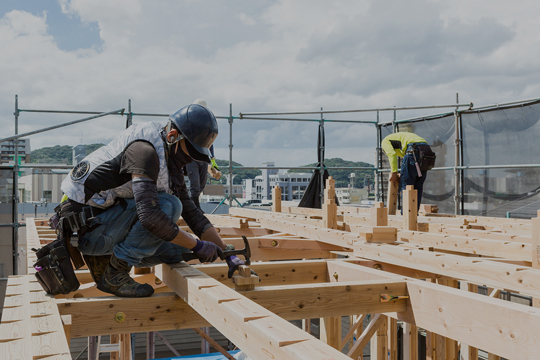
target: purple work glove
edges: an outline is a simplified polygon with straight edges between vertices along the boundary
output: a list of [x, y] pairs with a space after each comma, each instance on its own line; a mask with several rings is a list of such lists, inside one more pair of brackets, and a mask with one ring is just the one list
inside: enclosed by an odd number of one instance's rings
[[216, 260], [221, 255], [222, 251], [218, 246], [211, 242], [206, 241], [202, 241], [197, 239], [197, 245], [191, 249], [194, 254], [198, 256], [201, 263], [208, 262], [212, 262]]
[[232, 278], [232, 277], [234, 273], [241, 265], [245, 265], [244, 261], [234, 255], [232, 255], [225, 258], [225, 259], [229, 267], [228, 276], [228, 278]]

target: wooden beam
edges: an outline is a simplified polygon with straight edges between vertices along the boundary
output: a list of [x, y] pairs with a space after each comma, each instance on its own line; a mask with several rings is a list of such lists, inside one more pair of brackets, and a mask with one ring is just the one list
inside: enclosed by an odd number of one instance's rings
[[248, 229], [249, 225], [248, 219], [243, 219], [243, 218], [220, 215], [205, 214], [206, 216], [215, 227], [230, 227], [240, 229]]
[[[303, 260], [301, 261], [258, 262], [252, 262], [251, 268], [255, 270], [261, 279], [260, 285], [265, 286], [303, 284], [323, 283], [327, 281], [327, 261], [323, 260]], [[192, 266], [229, 287], [235, 287], [231, 280], [227, 278], [228, 267], [226, 263], [197, 265]]]
[[[60, 299], [56, 300], [61, 315], [72, 315], [71, 335], [73, 338], [103, 335], [111, 335], [123, 333], [128, 329], [137, 329], [137, 332], [160, 331], [187, 328], [210, 326], [208, 322], [176, 295], [169, 293], [163, 293], [154, 295], [143, 300], [136, 298], [125, 298], [115, 297]], [[125, 318], [122, 322], [117, 321], [115, 316], [119, 313], [123, 313]]]
[[282, 359], [305, 358], [314, 359], [348, 359], [345, 355], [323, 343], [285, 320], [256, 304], [204, 274], [192, 268], [188, 265], [180, 265], [174, 268], [166, 265], [161, 265], [155, 268], [165, 283], [223, 334], [245, 352], [249, 357], [256, 358], [270, 357]]
[[398, 314], [398, 319], [413, 323], [417, 326], [455, 340], [463, 342], [480, 349], [487, 349], [491, 352], [506, 358], [523, 360], [536, 359], [540, 349], [540, 309], [533, 308], [455, 289], [422, 281], [409, 281], [408, 285], [410, 300], [410, 307], [405, 314]]
[[386, 293], [396, 295], [407, 295], [406, 282], [402, 280], [365, 280], [363, 281], [350, 281], [316, 284], [309, 284], [263, 287], [258, 287], [254, 290], [241, 292], [242, 295], [287, 320], [301, 319], [309, 317], [336, 317], [361, 313], [381, 313], [405, 311], [407, 306], [405, 300], [399, 300], [388, 302], [381, 302], [380, 295]]
[[490, 231], [470, 229], [452, 228], [441, 228], [436, 231], [443, 234], [468, 237], [475, 238], [480, 238], [492, 240], [505, 241], [510, 241], [514, 242], [530, 244], [531, 242], [531, 236], [521, 235], [509, 233], [496, 232]]
[[454, 251], [471, 254], [489, 256], [522, 261], [531, 261], [531, 244], [506, 241], [491, 240], [485, 239], [450, 235], [401, 230], [398, 235], [399, 241], [415, 244], [431, 246], [436, 249], [441, 249]]
[[271, 219], [264, 218], [260, 220], [261, 226], [268, 229], [285, 232], [304, 237], [343, 247], [352, 247], [354, 243], [360, 239], [360, 235], [344, 231], [329, 229], [308, 225], [298, 225], [293, 222]]
[[497, 288], [510, 289], [527, 295], [540, 297], [540, 270], [500, 263], [473, 257], [468, 257], [425, 251], [417, 249], [407, 249], [389, 245], [369, 244], [358, 244], [353, 252], [357, 256], [377, 261], [386, 262], [402, 266], [439, 274], [456, 279], [463, 279], [478, 284], [486, 285]]

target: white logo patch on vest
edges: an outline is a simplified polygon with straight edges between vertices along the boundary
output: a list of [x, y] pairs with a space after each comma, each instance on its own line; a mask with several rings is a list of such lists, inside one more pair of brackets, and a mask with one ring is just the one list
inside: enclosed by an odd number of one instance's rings
[[75, 181], [82, 179], [88, 172], [90, 168], [90, 164], [87, 160], [83, 160], [74, 167], [71, 172], [71, 179]]

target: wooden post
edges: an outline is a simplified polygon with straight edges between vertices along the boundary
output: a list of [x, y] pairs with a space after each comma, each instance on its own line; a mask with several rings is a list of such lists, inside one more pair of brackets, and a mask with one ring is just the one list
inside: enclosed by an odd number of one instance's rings
[[388, 198], [387, 202], [388, 212], [389, 215], [396, 215], [397, 204], [398, 192], [399, 183], [395, 182], [390, 182], [389, 180], [388, 185]]
[[[110, 344], [118, 344], [120, 339], [120, 335], [118, 334], [112, 334], [114, 335], [110, 335]], [[119, 360], [119, 351], [112, 351], [110, 354], [110, 360]], [[147, 355], [148, 359], [153, 359], [151, 357]]]
[[99, 358], [100, 336], [92, 336], [88, 337], [88, 360], [99, 360]]
[[131, 360], [132, 358], [131, 336], [130, 332], [125, 334], [120, 334], [119, 343], [120, 343], [119, 360]]
[[[341, 343], [341, 317], [328, 317], [324, 318], [320, 318], [320, 340], [324, 342], [330, 346], [340, 351], [341, 351], [340, 345]], [[332, 258], [337, 258], [337, 254], [331, 253], [329, 257]], [[327, 282], [330, 278], [330, 274], [327, 274]], [[325, 198], [327, 194], [325, 189]], [[327, 189], [328, 187], [328, 181], [327, 183]], [[337, 215], [337, 208], [336, 213]]]
[[322, 206], [322, 211], [324, 226], [331, 229], [337, 229], [337, 205], [335, 202], [335, 180], [330, 176], [326, 181], [326, 187], [324, 191], [324, 203]]
[[388, 328], [388, 320], [385, 315], [381, 315], [382, 321], [378, 329], [376, 334], [371, 338], [370, 347], [370, 359], [377, 360], [388, 360], [388, 334], [387, 336]]
[[[210, 352], [210, 348], [209, 343], [206, 339], [206, 337], [201, 337], [201, 354], [207, 354]], [[204, 327], [199, 329], [201, 330], [199, 331], [205, 332], [203, 333], [209, 336], [210, 335], [209, 328], [210, 327]]]
[[398, 328], [397, 319], [391, 318], [389, 316], [388, 321], [388, 344], [389, 360], [398, 360]]
[[[536, 218], [531, 218], [532, 234], [532, 263], [531, 267], [534, 269], [540, 269], [540, 210], [538, 210]], [[532, 307], [540, 307], [540, 299], [533, 297]]]
[[[147, 359], [154, 359], [155, 357], [155, 336], [154, 332], [147, 332]], [[112, 341], [112, 336], [111, 339]]]
[[306, 331], [309, 334], [311, 334], [311, 319], [302, 319], [302, 330]]
[[[461, 345], [460, 356], [460, 360], [478, 360], [478, 349], [474, 347], [468, 345], [462, 342]], [[460, 283], [460, 289], [471, 292], [478, 293], [478, 286], [474, 284], [471, 284], [462, 280]]]
[[329, 317], [325, 318], [320, 318], [320, 340], [326, 343], [330, 346], [338, 350], [341, 342], [341, 317]]
[[374, 207], [370, 209], [370, 225], [373, 226], [388, 226], [388, 208], [385, 208], [382, 202], [376, 202]]
[[418, 360], [418, 330], [417, 326], [404, 322], [403, 325], [403, 360]]
[[403, 190], [403, 229], [408, 230], [417, 231], [417, 214], [418, 210], [417, 205], [418, 198], [417, 197], [417, 190], [415, 190], [413, 185], [407, 185], [405, 190]]
[[280, 212], [282, 211], [281, 204], [281, 195], [282, 197], [281, 189], [280, 187], [276, 185], [272, 190], [272, 205], [271, 210], [274, 212]]

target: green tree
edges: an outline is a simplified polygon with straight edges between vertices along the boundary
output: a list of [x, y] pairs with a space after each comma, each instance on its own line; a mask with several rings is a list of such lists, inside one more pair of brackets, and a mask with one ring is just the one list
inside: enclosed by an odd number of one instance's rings
[[[65, 164], [72, 165], [72, 146], [66, 145], [61, 146], [57, 145], [55, 146], [42, 148], [31, 151], [31, 163], [61, 163]], [[87, 155], [91, 153], [104, 145], [104, 144], [98, 143], [86, 145]]]
[[[237, 175], [233, 179], [233, 184], [242, 184], [242, 179], [253, 179], [257, 176], [262, 174], [261, 170], [257, 169], [233, 169], [233, 175]], [[216, 159], [216, 162], [219, 167], [221, 172], [222, 172], [222, 176], [219, 181], [216, 180], [209, 177], [211, 184], [226, 184], [226, 178], [224, 175], [228, 174], [229, 160], [224, 160]], [[234, 161], [232, 163], [233, 167], [239, 167], [244, 166], [241, 164]]]

